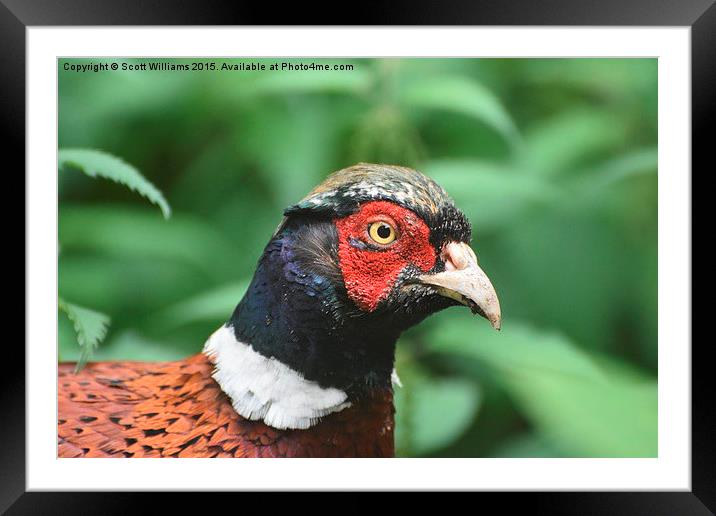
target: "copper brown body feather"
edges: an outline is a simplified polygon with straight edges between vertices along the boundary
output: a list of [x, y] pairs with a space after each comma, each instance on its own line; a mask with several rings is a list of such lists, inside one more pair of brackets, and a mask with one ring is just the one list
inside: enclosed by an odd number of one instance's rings
[[386, 389], [342, 411], [328, 416], [308, 430], [277, 430], [259, 421], [250, 421], [237, 414], [226, 396], [211, 376], [213, 366], [204, 355], [200, 354], [180, 361], [160, 363], [122, 362], [92, 363], [75, 375], [73, 364], [59, 364], [58, 456], [63, 457], [389, 457], [394, 455], [392, 393]]

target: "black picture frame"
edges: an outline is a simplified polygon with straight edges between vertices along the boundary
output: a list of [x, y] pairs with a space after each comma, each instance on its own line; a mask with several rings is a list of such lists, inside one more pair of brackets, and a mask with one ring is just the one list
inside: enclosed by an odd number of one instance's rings
[[[439, 3], [396, 1], [380, 9], [372, 4], [352, 4], [339, 10], [326, 11], [325, 7], [312, 7], [299, 3], [277, 7], [268, 3], [242, 2], [148, 0], [131, 2], [115, 2], [95, 0], [0, 0], [0, 71], [2, 75], [1, 120], [6, 129], [4, 133], [6, 173], [11, 174], [6, 158], [15, 155], [14, 170], [25, 169], [25, 90], [26, 28], [34, 26], [96, 25], [277, 25], [300, 22], [310, 25], [342, 25], [349, 21], [357, 25], [424, 25], [691, 26], [692, 132], [692, 163], [705, 169], [707, 153], [712, 144], [708, 129], [716, 111], [716, 9], [713, 0], [553, 0], [456, 1]], [[710, 397], [713, 388], [707, 384], [711, 366], [706, 357], [708, 342], [704, 341], [692, 347], [692, 490], [688, 492], [536, 493], [494, 495], [503, 510], [526, 503], [537, 512], [595, 514], [713, 514], [716, 510], [716, 426], [713, 422], [714, 404]], [[137, 493], [49, 493], [25, 492], [25, 352], [18, 344], [6, 342], [4, 347], [5, 367], [0, 379], [0, 405], [3, 421], [0, 425], [0, 511], [16, 514], [119, 514], [147, 506]], [[163, 500], [185, 503], [179, 493], [168, 493]], [[351, 508], [371, 510], [371, 506], [359, 504]]]

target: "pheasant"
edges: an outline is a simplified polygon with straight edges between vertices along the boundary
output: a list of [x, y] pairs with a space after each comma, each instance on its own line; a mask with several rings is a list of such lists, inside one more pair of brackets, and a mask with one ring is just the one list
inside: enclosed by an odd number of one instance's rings
[[72, 364], [59, 364], [58, 455], [62, 457], [388, 457], [394, 455], [394, 415], [392, 382], [396, 380], [394, 353], [399, 334], [431, 314], [453, 305], [465, 305], [500, 329], [501, 315], [498, 297], [470, 247], [471, 225], [442, 187], [418, 171], [403, 167], [362, 163], [333, 173], [298, 203], [289, 207], [259, 260], [251, 283], [228, 321], [209, 337], [201, 353], [179, 361], [159, 363], [125, 362], [92, 363], [75, 375]]

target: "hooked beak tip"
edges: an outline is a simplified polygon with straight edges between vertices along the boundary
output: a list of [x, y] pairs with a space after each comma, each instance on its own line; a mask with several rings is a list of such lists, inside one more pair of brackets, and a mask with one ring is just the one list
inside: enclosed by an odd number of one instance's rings
[[476, 257], [471, 248], [465, 242], [451, 242], [443, 249], [443, 258], [446, 264], [446, 268], [444, 272], [428, 275], [424, 275], [419, 278], [422, 283], [434, 286], [441, 295], [452, 298], [469, 307], [473, 313], [481, 315], [487, 319], [495, 330], [501, 330], [501, 312], [499, 300], [492, 284], [487, 276], [478, 265]]
[[485, 308], [492, 309], [487, 313], [484, 308], [480, 307], [474, 300], [466, 298], [463, 295], [464, 303], [469, 306], [473, 314], [481, 315], [483, 317], [488, 320], [491, 325], [495, 330], [500, 331], [501, 329], [501, 313], [499, 303], [495, 295], [495, 303], [488, 303]]

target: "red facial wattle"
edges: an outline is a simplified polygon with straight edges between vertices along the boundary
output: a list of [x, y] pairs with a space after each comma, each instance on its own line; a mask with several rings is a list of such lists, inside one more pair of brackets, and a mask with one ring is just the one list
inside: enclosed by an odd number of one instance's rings
[[[424, 273], [435, 267], [437, 253], [429, 241], [430, 231], [422, 219], [410, 210], [388, 201], [373, 201], [362, 204], [358, 212], [343, 218], [335, 220], [339, 239], [338, 255], [346, 289], [349, 297], [357, 306], [366, 311], [373, 311], [390, 293], [400, 273], [412, 264]], [[384, 246], [375, 245], [368, 233], [369, 224], [377, 221], [385, 221], [394, 226], [398, 236], [391, 244]], [[366, 245], [355, 245], [361, 242]]]

